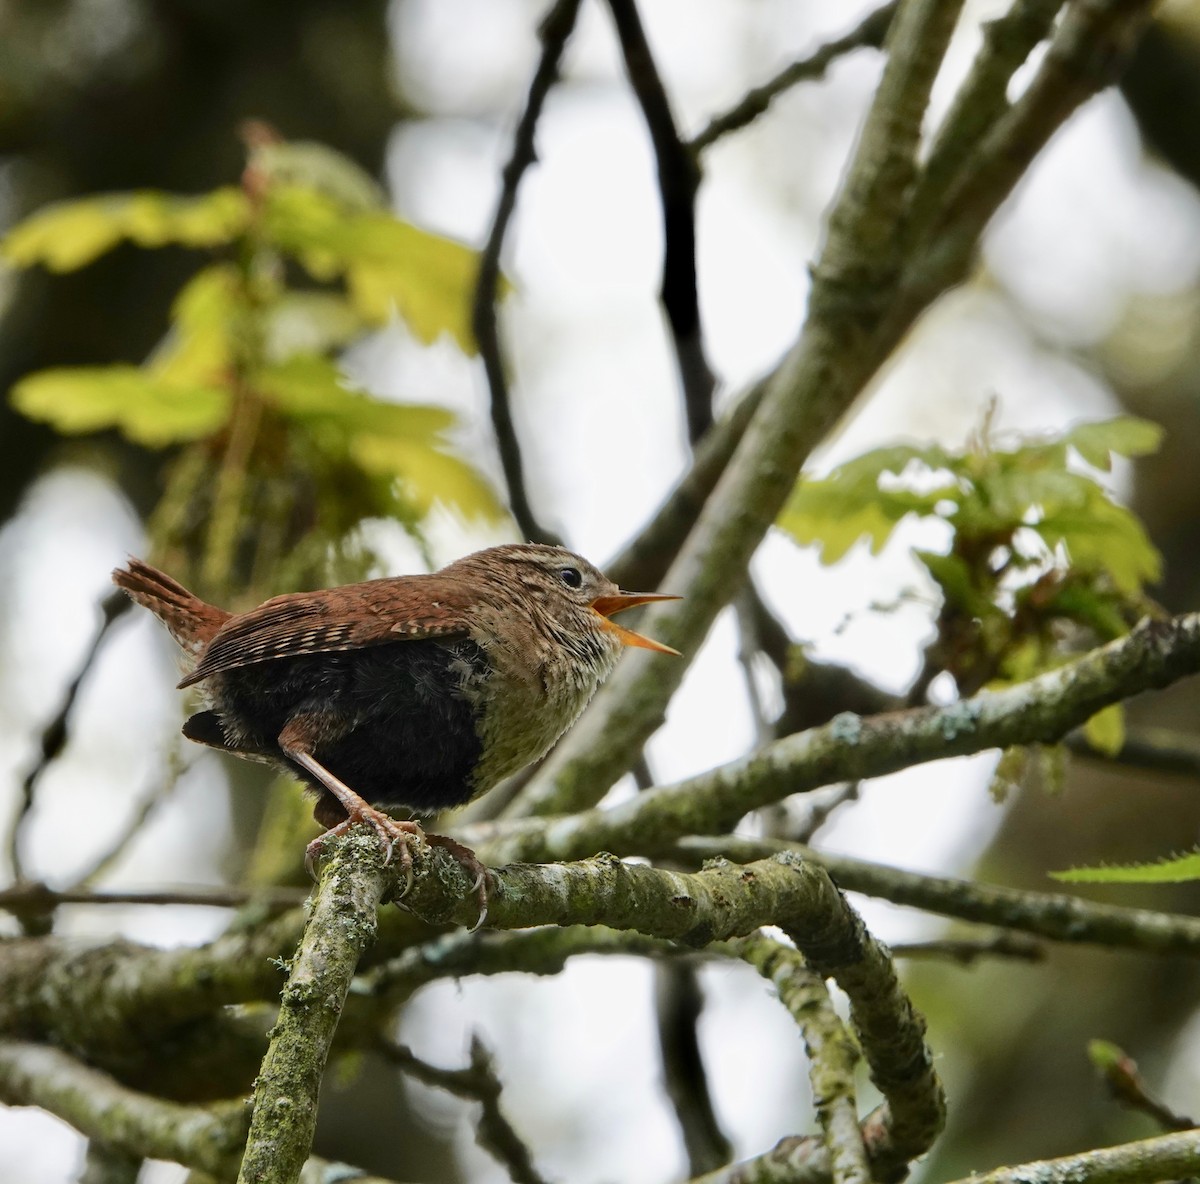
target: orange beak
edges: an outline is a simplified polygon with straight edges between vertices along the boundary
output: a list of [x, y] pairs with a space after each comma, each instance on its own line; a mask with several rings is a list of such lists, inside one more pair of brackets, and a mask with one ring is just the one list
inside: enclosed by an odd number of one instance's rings
[[648, 603], [682, 599], [676, 595], [653, 593], [631, 593], [620, 591], [614, 595], [600, 596], [592, 602], [591, 607], [603, 620], [604, 627], [616, 635], [621, 642], [628, 646], [638, 647], [679, 657], [679, 651], [623, 627], [609, 619], [616, 613]]

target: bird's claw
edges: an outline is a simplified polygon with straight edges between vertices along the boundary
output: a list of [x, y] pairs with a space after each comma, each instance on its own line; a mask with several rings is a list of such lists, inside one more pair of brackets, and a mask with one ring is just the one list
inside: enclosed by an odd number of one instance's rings
[[317, 880], [317, 861], [324, 843], [332, 836], [344, 834], [356, 823], [366, 823], [374, 828], [381, 842], [384, 853], [384, 867], [390, 866], [395, 854], [396, 844], [400, 843], [401, 857], [405, 878], [404, 890], [399, 895], [404, 896], [411, 890], [414, 875], [412, 855], [407, 839], [410, 834], [422, 834], [416, 823], [403, 823], [393, 819], [379, 811], [370, 810], [353, 814], [312, 841], [306, 848], [305, 867], [311, 879]]

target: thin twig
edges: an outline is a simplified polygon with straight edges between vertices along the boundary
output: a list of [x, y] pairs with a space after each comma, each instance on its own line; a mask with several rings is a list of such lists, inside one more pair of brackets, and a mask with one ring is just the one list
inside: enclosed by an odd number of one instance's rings
[[61, 755], [67, 744], [69, 719], [82, 684], [94, 666], [104, 641], [113, 626], [133, 605], [122, 592], [108, 593], [100, 603], [101, 621], [74, 677], [65, 690], [57, 712], [44, 727], [40, 738], [38, 758], [23, 780], [16, 814], [11, 824], [8, 836], [8, 856], [14, 879], [21, 880], [25, 875], [20, 849], [24, 829], [35, 802], [37, 786], [49, 766]]
[[536, 161], [535, 132], [547, 95], [558, 78], [560, 58], [576, 21], [580, 0], [556, 0], [539, 27], [542, 50], [514, 136], [510, 157], [502, 172], [500, 195], [488, 238], [482, 251], [472, 307], [472, 327], [484, 366], [490, 394], [490, 412], [513, 515], [525, 539], [559, 545], [560, 537], [537, 520], [528, 497], [520, 446], [512, 414], [511, 401], [499, 335], [496, 307], [500, 280], [500, 259], [505, 236], [515, 208], [517, 190], [526, 169]]
[[705, 354], [697, 290], [695, 202], [701, 176], [695, 155], [685, 148], [672, 115], [670, 103], [643, 29], [635, 0], [608, 0], [621, 48], [629, 81], [642, 111], [655, 154], [664, 234], [664, 251], [660, 294], [669, 325], [683, 392], [689, 441], [696, 444], [712, 424], [715, 380]]
[[990, 936], [973, 938], [948, 938], [912, 943], [890, 943], [889, 948], [894, 957], [912, 960], [933, 959], [954, 961], [964, 966], [971, 966], [981, 958], [995, 957], [1034, 962], [1044, 960], [1045, 949], [1042, 943], [1020, 934], [1000, 930]]
[[225, 908], [241, 908], [252, 903], [274, 910], [298, 906], [308, 895], [303, 889], [268, 886], [250, 888], [198, 886], [184, 889], [138, 890], [98, 890], [82, 887], [54, 890], [39, 882], [24, 881], [0, 892], [0, 910], [17, 916], [45, 914], [65, 905], [114, 906], [195, 906]]
[[762, 745], [775, 738], [775, 732], [768, 715], [758, 683], [754, 665], [758, 655], [765, 652], [759, 630], [760, 610], [766, 612], [765, 606], [748, 584], [734, 600], [739, 639], [737, 658], [740, 666], [752, 717], [756, 743]]
[[1101, 1073], [1110, 1093], [1115, 1100], [1130, 1109], [1144, 1113], [1165, 1131], [1195, 1130], [1199, 1124], [1191, 1117], [1177, 1113], [1151, 1092], [1140, 1072], [1136, 1062], [1121, 1049], [1106, 1042], [1093, 1042], [1089, 1049], [1092, 1060]]
[[461, 1069], [447, 1069], [434, 1066], [416, 1056], [409, 1048], [389, 1039], [381, 1039], [376, 1048], [384, 1057], [408, 1075], [426, 1085], [444, 1090], [460, 1098], [480, 1103], [481, 1112], [475, 1127], [476, 1140], [482, 1148], [491, 1154], [507, 1172], [514, 1184], [544, 1184], [544, 1178], [535, 1167], [530, 1151], [503, 1112], [500, 1103], [502, 1087], [490, 1052], [476, 1032], [471, 1038], [469, 1066]]
[[688, 141], [688, 148], [697, 155], [710, 147], [723, 136], [740, 130], [756, 120], [784, 92], [800, 82], [816, 82], [825, 77], [825, 72], [839, 58], [858, 49], [880, 49], [890, 27], [900, 0], [890, 0], [861, 21], [844, 36], [831, 41], [782, 69], [773, 78], [759, 86], [752, 87], [727, 111], [712, 118], [706, 127]]
[[831, 794], [822, 800], [813, 801], [808, 807], [805, 816], [792, 826], [787, 837], [796, 843], [809, 844], [831, 816], [843, 806], [859, 801], [862, 781], [855, 779], [842, 784]]

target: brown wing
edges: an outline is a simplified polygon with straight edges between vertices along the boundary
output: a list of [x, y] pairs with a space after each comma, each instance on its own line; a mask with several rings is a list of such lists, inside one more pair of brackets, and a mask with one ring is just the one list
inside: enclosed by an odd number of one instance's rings
[[178, 684], [182, 689], [218, 673], [266, 661], [313, 653], [345, 651], [405, 640], [467, 636], [471, 597], [466, 589], [442, 576], [417, 575], [377, 580], [325, 590], [278, 596], [246, 613], [232, 617], [213, 637], [195, 670]]

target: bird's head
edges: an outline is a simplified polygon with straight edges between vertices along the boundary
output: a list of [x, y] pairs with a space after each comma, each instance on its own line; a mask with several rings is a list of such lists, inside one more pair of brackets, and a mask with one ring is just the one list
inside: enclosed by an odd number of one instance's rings
[[611, 619], [618, 613], [648, 603], [680, 599], [673, 594], [625, 592], [586, 559], [564, 548], [539, 544], [512, 544], [491, 548], [459, 561], [455, 566], [471, 564], [482, 575], [486, 573], [494, 587], [524, 601], [535, 618], [557, 627], [556, 632], [598, 633], [625, 645], [677, 656], [679, 651], [627, 628]]

